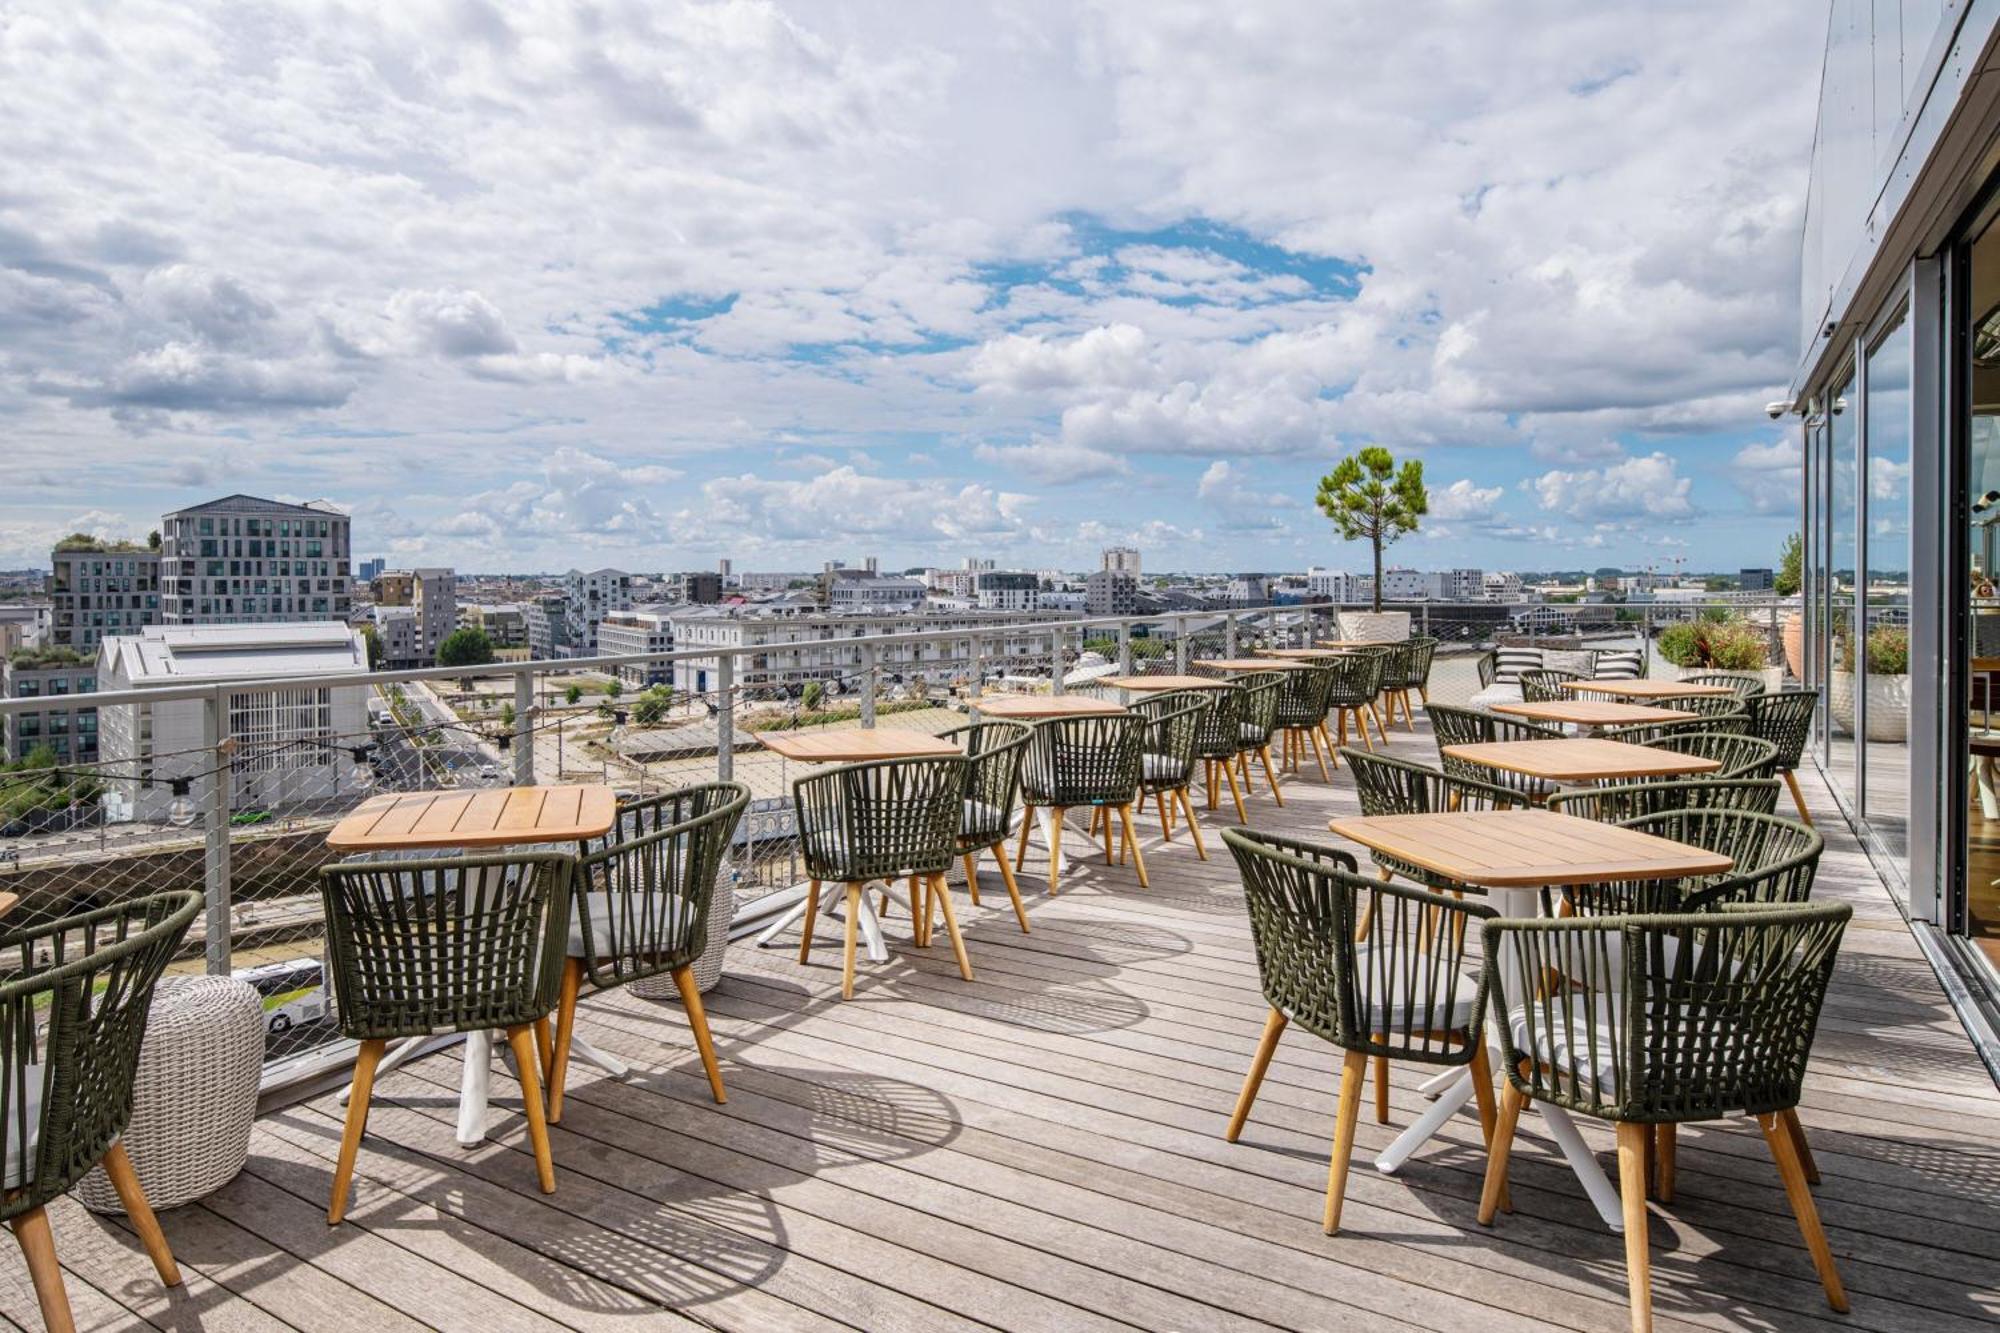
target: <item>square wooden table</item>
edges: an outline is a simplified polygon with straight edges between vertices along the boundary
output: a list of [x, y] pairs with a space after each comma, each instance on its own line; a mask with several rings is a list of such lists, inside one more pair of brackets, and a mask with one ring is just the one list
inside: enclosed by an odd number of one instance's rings
[[1336, 647], [1304, 647], [1300, 648], [1270, 648], [1257, 650], [1258, 656], [1272, 659], [1310, 661], [1321, 660], [1342, 655], [1346, 650]]
[[1198, 659], [1191, 666], [1238, 674], [1272, 671], [1293, 671], [1314, 669], [1311, 660], [1284, 658], [1253, 658]]
[[957, 756], [964, 752], [951, 740], [908, 728], [843, 727], [764, 731], [756, 734], [761, 745], [787, 758], [810, 763], [840, 763], [907, 758]]
[[1566, 680], [1559, 683], [1561, 687], [1576, 693], [1600, 695], [1629, 700], [1649, 700], [1696, 697], [1716, 697], [1734, 693], [1728, 686], [1640, 678], [1603, 680]]
[[1489, 705], [1491, 712], [1537, 720], [1573, 724], [1580, 727], [1599, 728], [1609, 726], [1644, 725], [1695, 719], [1701, 715], [1670, 708], [1600, 699], [1567, 699], [1535, 702], [1503, 702]]
[[1136, 693], [1161, 692], [1184, 690], [1213, 690], [1234, 688], [1232, 682], [1214, 677], [1190, 675], [1162, 674], [1101, 678], [1093, 682], [1096, 686], [1123, 690]]
[[[1544, 810], [1523, 809], [1366, 817], [1330, 821], [1329, 829], [1370, 849], [1415, 864], [1454, 881], [1484, 890], [1503, 917], [1534, 917], [1540, 912], [1540, 888], [1601, 882], [1664, 879], [1724, 873], [1734, 865], [1730, 857], [1638, 831]], [[1567, 1112], [1549, 1103], [1536, 1103], [1557, 1144], [1608, 1228], [1622, 1230], [1621, 1201]], [[1377, 1169], [1391, 1174], [1474, 1097], [1470, 1074], [1462, 1071], [1429, 1109], [1376, 1158]], [[1511, 958], [1503, 960], [1508, 995], [1525, 995], [1526, 981]]]
[[986, 696], [971, 700], [970, 705], [973, 710], [988, 718], [1029, 721], [1076, 716], [1102, 716], [1123, 714], [1128, 711], [1125, 706], [1114, 701], [1087, 695], [1021, 695]]
[[1627, 779], [1677, 776], [1718, 771], [1722, 764], [1718, 760], [1604, 738], [1550, 738], [1443, 746], [1442, 755], [1513, 773], [1559, 782], [1597, 782]]
[[1342, 640], [1316, 641], [1317, 645], [1324, 648], [1344, 650], [1348, 649], [1393, 647], [1409, 642], [1408, 639], [1387, 640], [1383, 639], [1344, 639]]
[[329, 848], [347, 852], [489, 847], [552, 842], [579, 842], [608, 833], [616, 819], [616, 795], [610, 787], [596, 784], [460, 791], [429, 791], [380, 795], [369, 799], [336, 824], [326, 837]]

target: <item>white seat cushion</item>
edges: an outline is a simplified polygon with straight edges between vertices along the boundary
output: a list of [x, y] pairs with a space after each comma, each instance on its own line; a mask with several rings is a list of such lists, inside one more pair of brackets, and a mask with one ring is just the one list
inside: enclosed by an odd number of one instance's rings
[[[616, 929], [618, 937], [629, 945], [640, 932], [653, 939], [666, 938], [677, 926], [691, 926], [689, 907], [679, 895], [669, 894], [616, 895]], [[613, 937], [614, 894], [594, 893], [586, 896], [593, 942], [601, 957]], [[582, 919], [574, 913], [570, 923], [567, 956], [577, 958], [586, 957]]]
[[1538, 1007], [1533, 1013], [1520, 1005], [1509, 1012], [1510, 1031], [1515, 1048], [1533, 1055], [1538, 1062], [1596, 1083], [1594, 1093], [1600, 1100], [1617, 1101], [1614, 1041], [1622, 1039], [1618, 1025], [1620, 1005], [1616, 997], [1606, 995], [1576, 999], [1573, 1020], [1565, 1027], [1530, 1030], [1544, 1010]]
[[1541, 668], [1544, 664], [1544, 655], [1542, 649], [1529, 647], [1500, 647], [1495, 650], [1494, 665], [1495, 670], [1494, 683], [1499, 684], [1517, 684], [1521, 671]]
[[1142, 754], [1142, 774], [1144, 779], [1152, 781], [1176, 781], [1182, 778], [1186, 772], [1186, 766], [1179, 760], [1169, 755], [1153, 753]]
[[990, 834], [996, 842], [1008, 833], [1008, 822], [1000, 808], [989, 803], [967, 799], [962, 804], [960, 836], [968, 838]]
[[[1376, 950], [1365, 946], [1357, 951], [1357, 965], [1363, 981], [1359, 989], [1362, 999], [1372, 1002], [1384, 987], [1396, 998], [1388, 1013], [1387, 1029], [1401, 1031], [1417, 1018], [1437, 1022], [1438, 1015], [1424, 1013], [1426, 988], [1422, 979], [1431, 964], [1425, 956], [1408, 954], [1397, 960], [1401, 968], [1378, 959]], [[1467, 974], [1459, 979], [1448, 1014], [1444, 1018], [1443, 1026], [1452, 1029], [1468, 1027], [1472, 1021], [1477, 978]], [[1414, 1007], [1406, 1005], [1402, 997], [1414, 991], [1418, 999]], [[1380, 1017], [1380, 1011], [1371, 1005], [1367, 1019]], [[1411, 968], [1418, 970], [1416, 984], [1411, 984]], [[1375, 969], [1384, 967], [1392, 969], [1385, 975]]]
[[[39, 1141], [40, 1115], [45, 1079], [45, 1067], [37, 1062], [24, 1066], [22, 1077], [24, 1086], [16, 1085], [15, 1091], [20, 1092], [20, 1105], [9, 1105], [4, 1132], [6, 1136], [4, 1160], [4, 1189], [18, 1189], [26, 1184], [36, 1156]], [[26, 1137], [25, 1152], [16, 1135], [17, 1115], [25, 1109]]]
[[1469, 707], [1478, 708], [1488, 708], [1497, 703], [1518, 703], [1523, 701], [1522, 687], [1517, 683], [1496, 683], [1474, 694], [1467, 702]]
[[1593, 678], [1601, 680], [1640, 679], [1643, 663], [1640, 651], [1607, 650], [1598, 653]]

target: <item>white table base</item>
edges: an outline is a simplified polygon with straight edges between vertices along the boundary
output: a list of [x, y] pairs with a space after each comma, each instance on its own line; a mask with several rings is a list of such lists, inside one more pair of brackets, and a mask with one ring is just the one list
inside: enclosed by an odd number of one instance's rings
[[[801, 921], [809, 904], [809, 884], [798, 884], [755, 899], [739, 909], [732, 921], [730, 936], [732, 940], [754, 934], [756, 947], [771, 947], [780, 935]], [[878, 918], [867, 893], [862, 893], [857, 921], [868, 959], [876, 963], [886, 962], [888, 954]], [[838, 919], [844, 907], [844, 895], [835, 894], [822, 903], [823, 912]]]
[[[456, 1135], [459, 1145], [469, 1148], [478, 1147], [485, 1139], [485, 1120], [490, 1102], [492, 1059], [496, 1045], [493, 1031], [479, 1031], [466, 1034], [460, 1104]], [[572, 1034], [571, 1055], [596, 1066], [615, 1079], [623, 1080], [630, 1077], [630, 1069], [624, 1062], [595, 1047], [581, 1036]], [[503, 1053], [510, 1049], [501, 1045]]]

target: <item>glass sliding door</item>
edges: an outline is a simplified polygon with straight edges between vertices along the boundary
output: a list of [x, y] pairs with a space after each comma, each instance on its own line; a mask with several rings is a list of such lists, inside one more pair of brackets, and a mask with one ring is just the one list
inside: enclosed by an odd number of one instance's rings
[[1908, 676], [1911, 544], [1911, 332], [1906, 312], [1899, 312], [1867, 351], [1863, 385], [1865, 475], [1862, 590], [1864, 622], [1857, 647], [1855, 676], [1864, 747], [1862, 815], [1884, 853], [1907, 877], [1910, 797], [1908, 756], [1910, 680]]
[[1858, 752], [1863, 699], [1857, 687], [1856, 662], [1858, 498], [1856, 484], [1860, 416], [1854, 376], [1850, 372], [1833, 391], [1828, 406], [1828, 463], [1827, 569], [1824, 583], [1828, 665], [1828, 742], [1824, 763], [1828, 778], [1851, 808], [1858, 807]]
[[1802, 601], [1806, 663], [1806, 682], [1820, 697], [1820, 704], [1813, 717], [1809, 749], [1824, 767], [1826, 760], [1829, 730], [1827, 707], [1827, 496], [1827, 456], [1828, 434], [1823, 412], [1815, 411], [1807, 418], [1805, 430], [1805, 530], [1803, 540], [1805, 577]]
[[1964, 567], [1947, 572], [1952, 595], [1964, 598], [1966, 613], [1962, 662], [1968, 696], [1960, 705], [1962, 747], [1955, 758], [1970, 772], [1964, 805], [1963, 894], [1946, 921], [1949, 928], [1964, 933], [2000, 966], [2000, 793], [2000, 588], [1996, 588], [1996, 560], [2000, 560], [2000, 225], [1994, 225], [1970, 243], [1960, 269], [1966, 298], [1954, 310], [1964, 342], [1964, 384], [1959, 396], [1961, 459], [1967, 527]]

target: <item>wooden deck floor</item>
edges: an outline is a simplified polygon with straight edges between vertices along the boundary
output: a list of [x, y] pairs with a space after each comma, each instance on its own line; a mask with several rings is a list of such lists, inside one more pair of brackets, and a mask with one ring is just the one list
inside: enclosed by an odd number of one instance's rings
[[[586, 1034], [636, 1064], [630, 1082], [611, 1082], [580, 1066], [555, 1147], [559, 1192], [537, 1194], [513, 1084], [498, 1077], [489, 1141], [473, 1152], [453, 1143], [457, 1053], [433, 1055], [381, 1083], [348, 1224], [330, 1232], [322, 1220], [341, 1109], [325, 1096], [261, 1119], [247, 1172], [210, 1200], [164, 1216], [188, 1285], [163, 1295], [128, 1231], [64, 1204], [55, 1231], [85, 1327], [381, 1329], [714, 1326], [736, 1329], [863, 1329], [1622, 1328], [1626, 1320], [1621, 1239], [1603, 1227], [1531, 1117], [1514, 1154], [1514, 1212], [1489, 1231], [1473, 1220], [1484, 1155], [1469, 1111], [1392, 1179], [1362, 1164], [1422, 1107], [1415, 1071], [1398, 1071], [1390, 1127], [1365, 1112], [1341, 1237], [1318, 1230], [1338, 1060], [1311, 1037], [1286, 1038], [1242, 1143], [1220, 1135], [1265, 1012], [1234, 875], [1216, 836], [1201, 864], [1183, 838], [1164, 848], [1148, 820], [1152, 889], [1140, 891], [1127, 868], [1074, 867], [1055, 900], [1032, 894], [1033, 935], [1023, 937], [1004, 908], [964, 908], [977, 981], [961, 982], [943, 945], [914, 951], [892, 920], [893, 960], [864, 972], [855, 1001], [839, 1002], [836, 948], [801, 969], [785, 951], [731, 950], [729, 976], [708, 1000], [732, 1099], [712, 1106], [678, 1006], [618, 995], [586, 1004]], [[1832, 828], [1819, 893], [1856, 905], [1802, 1112], [1825, 1177], [1816, 1195], [1854, 1305], [1845, 1319], [1827, 1311], [1759, 1136], [1741, 1124], [1683, 1131], [1677, 1204], [1651, 1218], [1656, 1308], [1661, 1327], [1970, 1330], [2000, 1321], [2000, 1102], [1895, 911], [1845, 831]], [[1283, 811], [1259, 794], [1251, 814], [1258, 825], [1313, 833], [1354, 801], [1350, 782], [1293, 779]], [[0, 1258], [0, 1315], [37, 1326], [21, 1264]], [[1585, 1127], [1609, 1165], [1611, 1136]], [[1396, 747], [1428, 757], [1427, 736]]]

